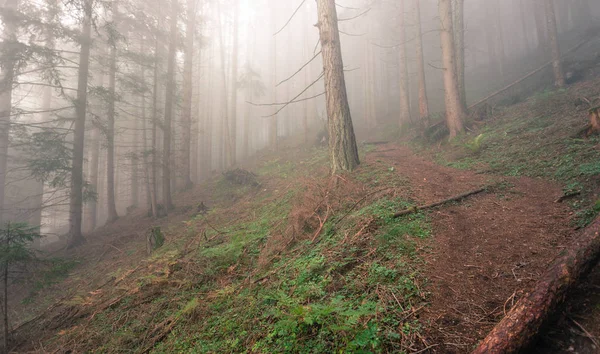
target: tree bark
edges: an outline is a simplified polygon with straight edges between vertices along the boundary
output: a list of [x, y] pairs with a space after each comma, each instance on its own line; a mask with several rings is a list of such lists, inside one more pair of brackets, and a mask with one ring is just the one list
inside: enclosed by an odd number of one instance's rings
[[232, 54], [231, 71], [231, 125], [231, 144], [230, 161], [231, 165], [235, 165], [237, 157], [237, 102], [238, 80], [238, 65], [239, 57], [238, 59], [239, 31], [239, 0], [234, 0], [234, 17], [233, 40]]
[[173, 114], [175, 82], [175, 65], [177, 45], [177, 34], [178, 30], [177, 26], [178, 18], [178, 0], [171, 0], [170, 34], [167, 74], [167, 80], [165, 98], [165, 117], [163, 131], [163, 174], [162, 178], [163, 184], [163, 202], [166, 210], [172, 209], [173, 205], [171, 190], [171, 148], [172, 118]]
[[561, 88], [565, 86], [565, 78], [562, 67], [561, 56], [560, 49], [558, 41], [558, 34], [556, 22], [556, 17], [554, 8], [554, 4], [553, 0], [545, 0], [545, 7], [547, 23], [548, 36], [550, 44], [552, 55], [554, 76], [555, 78], [555, 87]]
[[438, 5], [441, 24], [441, 30], [440, 35], [441, 39], [444, 79], [446, 115], [447, 124], [451, 140], [464, 130], [463, 124], [463, 120], [466, 115], [465, 111], [461, 103], [456, 74], [456, 63], [455, 48], [453, 36], [453, 25], [451, 0], [440, 0]]
[[500, 74], [503, 77], [505, 74], [505, 60], [506, 58], [504, 40], [504, 34], [502, 22], [502, 15], [501, 17], [502, 9], [501, 5], [500, 0], [496, 0], [495, 4], [496, 14], [494, 15], [497, 39], [498, 49], [498, 58]]
[[196, 8], [197, 0], [187, 0], [187, 14], [186, 37], [186, 44], [184, 66], [183, 99], [183, 156], [183, 176], [184, 188], [187, 189], [192, 186], [191, 173], [191, 143], [192, 121], [193, 69], [194, 49], [194, 36], [196, 28]]
[[[277, 85], [277, 36], [272, 37], [272, 48], [273, 52], [271, 54], [271, 70], [273, 97], [273, 102], [278, 102]], [[278, 131], [278, 119], [277, 115], [275, 115], [269, 119], [268, 126], [268, 131], [269, 145], [272, 150], [275, 150], [277, 147]], [[278, 16], [276, 3], [277, 4], [279, 0], [275, 0], [275, 2], [271, 4], [271, 17], [273, 33], [277, 30], [277, 22], [276, 20]]]
[[522, 29], [522, 33], [523, 33], [522, 37], [524, 45], [524, 49], [526, 53], [530, 53], [531, 49], [529, 41], [527, 22], [528, 21], [525, 8], [525, 0], [519, 0], [520, 12], [520, 17]]
[[[5, 194], [6, 178], [8, 166], [8, 156], [9, 138], [11, 126], [12, 100], [12, 89], [14, 81], [15, 57], [11, 52], [17, 41], [17, 22], [6, 20], [2, 37], [5, 47], [3, 50], [5, 57], [3, 64], [2, 73], [0, 77], [0, 227], [4, 220], [3, 215]], [[4, 4], [5, 10], [16, 11], [19, 5], [19, 0], [9, 0]]]
[[[8, 290], [9, 262], [7, 259], [4, 264], [3, 279], [3, 316], [4, 338], [4, 344], [3, 342], [4, 353], [9, 354], [9, 343], [10, 333], [9, 326], [8, 303]], [[5, 244], [7, 251], [10, 246], [10, 223], [7, 223], [6, 228], [6, 235]]]
[[[151, 215], [156, 217], [157, 213], [157, 209], [156, 192], [153, 181], [153, 167], [148, 158], [149, 152], [147, 134], [146, 111], [146, 99], [145, 92], [142, 92], [140, 96], [141, 117], [142, 123], [142, 138], [143, 142], [142, 147], [143, 151], [142, 153], [145, 176], [146, 187], [147, 205]], [[145, 68], [144, 64], [140, 64], [140, 75], [142, 82], [145, 82]], [[143, 54], [145, 51], [145, 45], [144, 34], [141, 37], [140, 49]], [[152, 127], [154, 134], [154, 123]]]
[[77, 97], [75, 102], [76, 114], [74, 125], [73, 159], [72, 163], [70, 201], [70, 210], [69, 247], [72, 248], [84, 242], [82, 231], [83, 187], [83, 171], [85, 128], [87, 105], [87, 95], [91, 40], [92, 11], [92, 0], [86, 0], [84, 4], [81, 43], [79, 62], [78, 82]]
[[406, 48], [405, 13], [404, 0], [399, 0], [398, 5], [400, 11], [398, 23], [399, 27], [399, 41], [400, 43], [398, 48], [399, 66], [399, 91], [400, 107], [399, 126], [403, 126], [411, 121], [409, 94], [408, 68]]
[[317, 0], [318, 14], [318, 22], [317, 26], [320, 34], [324, 71], [327, 113], [328, 117], [329, 151], [332, 174], [342, 171], [352, 171], [360, 164], [359, 157], [347, 95], [343, 68], [343, 64], [336, 6], [334, 0]]
[[536, 29], [538, 49], [542, 52], [545, 51], [546, 47], [547, 39], [546, 19], [545, 2], [548, 0], [534, 0], [535, 2], [534, 18], [536, 25]]
[[[116, 209], [115, 194], [115, 136], [115, 111], [116, 89], [117, 50], [117, 43], [113, 43], [110, 49], [109, 70], [109, 96], [107, 120], [107, 130], [106, 134], [107, 142], [107, 200], [108, 223], [114, 223], [119, 217]], [[113, 20], [117, 21], [118, 16], [117, 14], [118, 10], [117, 1], [113, 1]]]
[[222, 96], [222, 109], [223, 119], [221, 127], [222, 129], [222, 134], [220, 134], [222, 138], [223, 155], [222, 158], [222, 167], [225, 169], [231, 166], [233, 160], [232, 155], [232, 144], [231, 129], [229, 119], [229, 104], [227, 78], [226, 55], [224, 37], [224, 24], [221, 19], [222, 13], [220, 4], [218, 6], [218, 10], [217, 17], [218, 15], [221, 62], [222, 88], [223, 89]]
[[461, 103], [465, 112], [467, 105], [466, 93], [465, 78], [465, 43], [464, 6], [464, 0], [454, 0], [454, 20], [455, 18], [454, 27], [456, 59], [456, 68], [458, 87]]
[[564, 300], [571, 289], [596, 266], [600, 258], [600, 218], [597, 218], [577, 239], [570, 247], [563, 251], [542, 276], [533, 289], [520, 300], [515, 305], [509, 312], [494, 328], [475, 350], [473, 354], [494, 353], [516, 353], [525, 348], [533, 342], [539, 331], [547, 322], [552, 314]]
[[428, 101], [424, 58], [422, 34], [420, 0], [414, 0], [414, 11], [416, 27], [416, 50], [418, 70], [419, 92], [419, 104], [420, 122], [426, 122], [429, 118], [429, 105]]

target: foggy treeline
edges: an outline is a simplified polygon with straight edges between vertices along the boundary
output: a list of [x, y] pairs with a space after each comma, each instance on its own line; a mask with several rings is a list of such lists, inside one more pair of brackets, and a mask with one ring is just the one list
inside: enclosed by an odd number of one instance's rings
[[324, 91], [323, 39], [319, 37], [317, 5], [336, 8], [349, 110], [358, 142], [367, 140], [381, 131], [423, 129], [445, 119], [451, 137], [463, 131], [463, 122], [475, 113], [474, 103], [548, 63], [529, 83], [561, 86], [576, 78], [578, 72], [562, 57], [583, 38], [598, 35], [591, 31], [600, 13], [600, 3], [590, 0], [337, 0], [281, 0], [2, 0], [2, 32], [0, 114], [0, 213], [0, 221], [18, 220], [41, 226], [47, 243], [67, 234], [72, 245], [81, 242], [83, 235], [140, 207], [156, 218], [168, 214], [173, 206], [172, 196], [220, 172], [241, 164], [259, 152], [284, 146], [308, 146], [321, 143], [329, 120]]

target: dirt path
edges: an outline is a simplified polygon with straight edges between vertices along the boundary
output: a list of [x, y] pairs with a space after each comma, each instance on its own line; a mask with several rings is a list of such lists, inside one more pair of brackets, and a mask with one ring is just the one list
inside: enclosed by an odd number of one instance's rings
[[569, 210], [567, 206], [553, 202], [561, 195], [561, 186], [544, 180], [527, 178], [497, 177], [444, 167], [416, 156], [409, 148], [390, 145], [381, 146], [367, 157], [370, 161], [384, 161], [395, 166], [399, 174], [409, 179], [412, 187], [411, 196], [415, 201], [425, 204], [440, 200], [492, 183], [502, 182], [503, 187], [492, 193], [480, 194], [460, 203], [433, 210], [431, 215], [434, 239], [432, 248], [425, 253], [427, 278], [431, 281], [431, 306], [423, 311], [421, 319], [430, 324], [427, 336], [431, 343], [440, 344], [433, 351], [439, 353], [467, 353], [493, 326], [528, 287], [532, 285], [546, 267], [568, 242], [573, 232], [569, 224]]

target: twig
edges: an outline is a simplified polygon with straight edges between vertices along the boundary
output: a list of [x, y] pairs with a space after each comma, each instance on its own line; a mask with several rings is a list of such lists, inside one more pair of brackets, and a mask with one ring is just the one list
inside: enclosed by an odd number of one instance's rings
[[446, 204], [450, 202], [458, 201], [467, 198], [467, 197], [481, 193], [487, 190], [489, 186], [464, 193], [438, 202], [426, 205], [410, 208], [399, 212], [393, 215], [393, 218], [397, 218], [403, 216], [415, 213], [422, 210], [429, 209]]
[[432, 345], [427, 347], [421, 350], [415, 352], [412, 354], [418, 354], [426, 351], [432, 348], [439, 346], [439, 344], [434, 344]]
[[286, 82], [293, 78], [293, 77], [299, 73], [307, 66], [318, 57], [321, 53], [321, 51], [320, 51], [316, 54], [307, 62], [294, 73], [294, 74], [278, 83], [275, 87], [279, 87], [281, 84]]
[[588, 339], [589, 339], [593, 342], [597, 349], [598, 347], [599, 349], [600, 345], [593, 335], [588, 332], [584, 327], [575, 320], [572, 318], [570, 318], [570, 320], [582, 330]]
[[338, 19], [338, 23], [339, 22], [349, 21], [355, 19], [364, 15], [368, 13], [373, 8], [368, 8], [367, 10], [355, 16], [348, 18], [346, 18]]
[[281, 29], [276, 32], [273, 36], [275, 36], [284, 30], [287, 26], [292, 20], [297, 13], [302, 7], [306, 0], [303, 0], [293, 13], [291, 16]]
[[289, 105], [297, 101], [296, 100], [296, 99], [306, 92], [311, 87], [323, 78], [324, 74], [324, 72], [322, 72], [316, 80], [315, 80], [310, 84], [303, 90], [290, 101], [286, 103], [286, 104], [271, 115], [264, 117], [265, 118], [271, 117], [275, 116]]

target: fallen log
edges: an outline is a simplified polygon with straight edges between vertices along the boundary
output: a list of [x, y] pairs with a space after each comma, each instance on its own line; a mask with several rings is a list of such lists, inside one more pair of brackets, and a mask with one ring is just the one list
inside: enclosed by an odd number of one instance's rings
[[494, 328], [472, 353], [475, 354], [483, 354], [516, 353], [532, 344], [538, 333], [554, 312], [564, 300], [569, 290], [594, 268], [600, 259], [600, 216], [577, 238], [571, 246], [563, 251], [546, 271], [532, 290], [522, 298]]
[[393, 218], [397, 218], [403, 216], [415, 213], [419, 211], [429, 209], [446, 204], [452, 202], [461, 200], [473, 195], [481, 193], [487, 190], [488, 187], [478, 189], [474, 190], [455, 196], [449, 198], [438, 202], [426, 205], [413, 207], [399, 212], [393, 215]]

